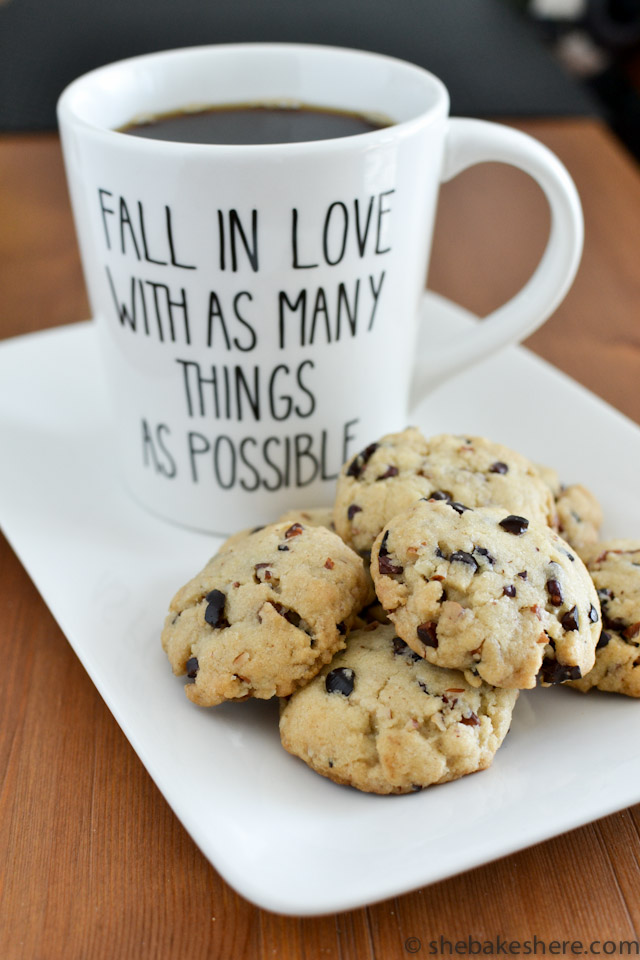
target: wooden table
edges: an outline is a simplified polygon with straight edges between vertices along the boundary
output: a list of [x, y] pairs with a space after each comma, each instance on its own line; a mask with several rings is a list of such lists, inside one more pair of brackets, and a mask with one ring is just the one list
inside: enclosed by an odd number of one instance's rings
[[[406, 958], [412, 937], [423, 941], [418, 957], [429, 955], [429, 941], [441, 935], [454, 943], [461, 938], [523, 940], [640, 940], [640, 805], [490, 865], [402, 897], [336, 917], [301, 920], [274, 916], [250, 905], [225, 884], [187, 836], [126, 741], [11, 549], [0, 537], [0, 774], [0, 959], [5, 960], [183, 960], [245, 960]], [[575, 286], [552, 320], [530, 340], [528, 345], [640, 423], [640, 178], [634, 163], [601, 124], [591, 120], [517, 121], [516, 125], [547, 143], [567, 165], [583, 198], [586, 224], [585, 254]], [[87, 318], [88, 313], [57, 141], [53, 134], [0, 137], [0, 336], [10, 336]], [[488, 166], [467, 172], [443, 189], [430, 281], [433, 288], [483, 315], [515, 292], [532, 269], [547, 239], [548, 216], [537, 187], [515, 170]]]

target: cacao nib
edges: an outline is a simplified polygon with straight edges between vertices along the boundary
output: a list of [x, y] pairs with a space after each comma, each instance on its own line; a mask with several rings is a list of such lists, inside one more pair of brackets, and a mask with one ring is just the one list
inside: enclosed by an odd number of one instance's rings
[[421, 624], [417, 627], [417, 637], [426, 645], [434, 648], [438, 648], [438, 640], [436, 628], [436, 622], [428, 621]]
[[352, 521], [354, 516], [359, 512], [362, 512], [362, 508], [356, 504], [351, 504], [348, 508], [347, 512], [348, 520]]
[[463, 551], [456, 551], [450, 555], [450, 562], [461, 562], [471, 567], [473, 573], [475, 573], [479, 570], [478, 564], [474, 557], [470, 553]]
[[505, 462], [497, 461], [489, 468], [489, 472], [492, 473], [504, 475], [504, 474], [508, 473], [508, 466]]
[[382, 575], [394, 575], [401, 574], [405, 568], [401, 565], [392, 563], [388, 556], [379, 556], [378, 564], [379, 568], [379, 573]]
[[349, 668], [339, 667], [329, 672], [325, 681], [325, 686], [328, 693], [338, 693], [346, 697], [351, 694], [354, 688], [355, 678], [355, 672]]
[[376, 478], [378, 481], [394, 477], [398, 475], [399, 471], [397, 467], [392, 465], [388, 465], [387, 470], [383, 474]]
[[414, 652], [400, 637], [394, 637], [392, 640], [394, 655], [398, 656], [401, 655], [410, 656], [412, 660], [417, 662], [424, 659]]
[[495, 559], [489, 552], [486, 548], [475, 546], [473, 552], [485, 558], [489, 564], [494, 565], [495, 563]]
[[581, 672], [579, 667], [561, 664], [557, 661], [550, 658], [544, 658], [541, 669], [537, 678], [548, 684], [557, 684], [565, 682], [569, 680], [577, 680], [581, 678]]
[[602, 631], [596, 647], [596, 650], [602, 649], [608, 645], [611, 640], [611, 636], [606, 632]]
[[549, 579], [546, 584], [546, 588], [549, 595], [550, 601], [553, 606], [560, 606], [563, 604], [564, 600], [560, 584], [557, 579]]
[[378, 447], [378, 443], [372, 443], [354, 457], [345, 475], [359, 478], [366, 464]]
[[205, 610], [204, 618], [207, 623], [214, 628], [220, 628], [229, 626], [224, 616], [224, 611], [226, 600], [225, 594], [221, 590], [214, 589], [204, 597], [208, 604]]
[[589, 620], [593, 623], [597, 623], [599, 619], [598, 613], [596, 609], [593, 605], [590, 605], [589, 614], [588, 613]]
[[565, 631], [570, 632], [579, 630], [579, 614], [576, 606], [574, 605], [570, 610], [565, 613], [561, 619], [561, 625]]
[[529, 524], [528, 519], [517, 515], [509, 515], [501, 521], [499, 525], [508, 533], [519, 536], [523, 534], [527, 531]]
[[[267, 581], [271, 580], [271, 572], [269, 568], [271, 564], [268, 562], [264, 562], [255, 564], [254, 568], [255, 574], [255, 578], [258, 582]], [[262, 578], [261, 576], [261, 571], [264, 571]]]
[[407, 651], [409, 649], [407, 644], [399, 637], [393, 637], [392, 640], [393, 651], [394, 655], [404, 655]]
[[281, 616], [294, 626], [298, 627], [302, 618], [296, 611], [285, 607], [281, 603], [274, 601], [269, 601], [279, 615]]
[[404, 568], [403, 565], [395, 564], [390, 560], [388, 559], [389, 555], [387, 544], [389, 534], [389, 530], [387, 530], [384, 535], [380, 545], [378, 562], [380, 574], [389, 575], [399, 574], [403, 572]]
[[199, 667], [199, 663], [197, 657], [192, 657], [187, 660], [186, 665], [186, 674], [189, 680], [194, 681], [197, 675]]
[[506, 585], [503, 590], [503, 595], [512, 598], [516, 597], [516, 587], [512, 585]]

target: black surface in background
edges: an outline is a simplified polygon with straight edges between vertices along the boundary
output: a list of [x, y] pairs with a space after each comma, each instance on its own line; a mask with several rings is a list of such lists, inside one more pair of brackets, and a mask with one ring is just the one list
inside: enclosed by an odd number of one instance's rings
[[150, 51], [208, 43], [252, 41], [310, 42], [361, 48], [397, 56], [425, 66], [441, 77], [450, 89], [453, 113], [472, 116], [583, 115], [598, 112], [587, 95], [562, 69], [538, 41], [526, 21], [499, 0], [317, 0], [141, 0], [5, 0], [0, 3], [0, 130], [54, 129], [55, 103], [64, 86], [78, 75], [107, 62]]

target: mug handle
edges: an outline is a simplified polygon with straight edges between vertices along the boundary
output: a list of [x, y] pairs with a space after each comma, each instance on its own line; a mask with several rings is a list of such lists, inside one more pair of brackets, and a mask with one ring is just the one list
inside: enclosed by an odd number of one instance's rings
[[478, 120], [453, 118], [449, 120], [441, 180], [446, 182], [474, 164], [492, 161], [510, 164], [529, 174], [542, 188], [549, 203], [551, 215], [551, 231], [545, 251], [533, 275], [519, 292], [505, 304], [494, 311], [461, 343], [457, 341], [438, 346], [420, 362], [413, 385], [414, 403], [447, 378], [504, 347], [525, 338], [543, 323], [563, 299], [575, 276], [581, 256], [584, 232], [581, 205], [575, 185], [563, 164], [551, 151], [534, 138], [506, 126]]

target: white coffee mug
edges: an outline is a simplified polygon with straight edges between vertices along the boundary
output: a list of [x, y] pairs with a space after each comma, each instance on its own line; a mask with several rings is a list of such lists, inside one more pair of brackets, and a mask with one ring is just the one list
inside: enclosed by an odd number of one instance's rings
[[[474, 361], [529, 334], [549, 316], [572, 283], [582, 250], [582, 217], [576, 189], [560, 161], [537, 141], [506, 127], [469, 119], [450, 119], [448, 91], [436, 77], [416, 66], [384, 56], [347, 49], [285, 44], [244, 44], [191, 48], [139, 57], [100, 68], [73, 82], [61, 95], [58, 110], [66, 167], [87, 284], [112, 394], [123, 478], [133, 496], [158, 516], [218, 534], [267, 521], [292, 507], [330, 503], [340, 464], [373, 439], [406, 426], [410, 400]], [[540, 265], [524, 288], [464, 341], [416, 358], [418, 302], [424, 286], [439, 185], [472, 164], [498, 160], [524, 169], [540, 184], [551, 206], [551, 235]], [[139, 138], [117, 131], [132, 120], [194, 106], [283, 100], [390, 117], [394, 124], [365, 134], [320, 141], [238, 146], [181, 143]]]

